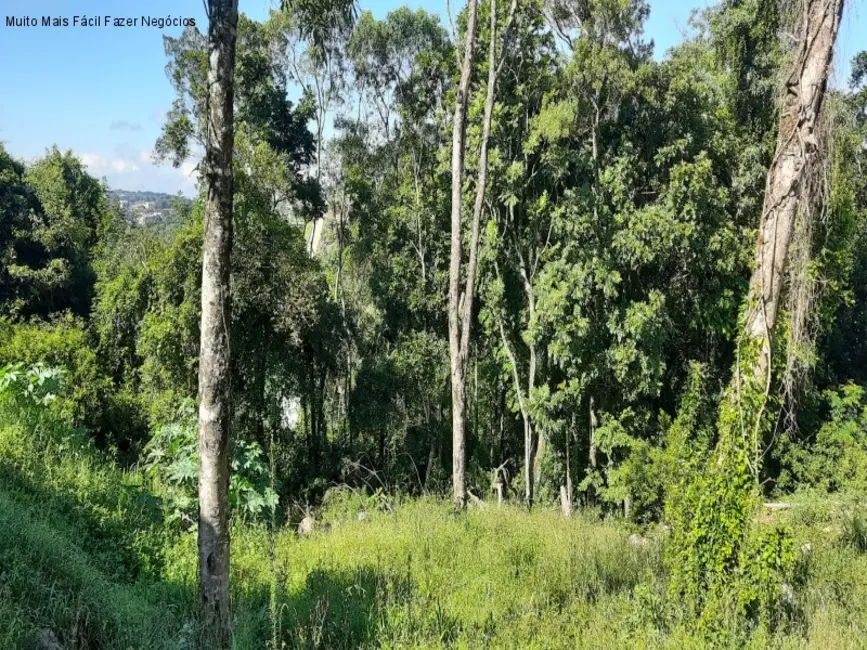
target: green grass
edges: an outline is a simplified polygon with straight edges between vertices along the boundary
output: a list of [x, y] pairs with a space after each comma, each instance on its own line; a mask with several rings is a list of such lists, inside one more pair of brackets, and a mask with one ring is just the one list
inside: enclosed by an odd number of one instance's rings
[[[774, 628], [733, 620], [723, 624], [724, 637], [701, 638], [667, 591], [663, 532], [648, 532], [646, 546], [628, 542], [629, 530], [620, 523], [589, 516], [565, 520], [543, 507], [529, 513], [514, 507], [474, 509], [457, 518], [445, 501], [425, 499], [405, 502], [388, 511], [376, 511], [360, 522], [345, 500], [322, 515], [333, 522], [332, 530], [301, 538], [287, 528], [272, 535], [264, 525], [235, 525], [232, 534], [232, 572], [235, 648], [262, 649], [276, 639], [278, 648], [524, 648], [702, 648], [714, 643], [721, 648], [867, 648], [867, 559], [850, 512], [817, 503], [775, 515], [787, 518], [799, 542], [813, 545], [788, 615]], [[68, 650], [182, 649], [196, 647], [196, 536], [165, 528], [155, 487], [135, 472], [124, 472], [82, 445], [35, 442], [17, 424], [0, 425], [0, 648], [22, 648], [39, 629], [53, 629]]]

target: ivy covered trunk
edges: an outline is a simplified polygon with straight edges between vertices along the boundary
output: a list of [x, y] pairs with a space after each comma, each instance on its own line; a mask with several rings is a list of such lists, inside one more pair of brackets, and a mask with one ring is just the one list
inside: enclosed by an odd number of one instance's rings
[[746, 309], [744, 327], [738, 349], [738, 358], [720, 422], [722, 441], [719, 462], [723, 464], [727, 447], [738, 444], [732, 437], [741, 438], [746, 464], [757, 484], [760, 479], [760, 468], [764, 433], [769, 419], [767, 408], [772, 389], [774, 339], [790, 247], [798, 219], [810, 219], [811, 210], [819, 207], [821, 200], [816, 179], [822, 154], [820, 149], [819, 120], [844, 0], [810, 0], [804, 3], [798, 27], [799, 43], [793, 55], [793, 64], [786, 81], [780, 111], [778, 140], [774, 157], [770, 167]]
[[799, 210], [807, 216], [819, 199], [812, 181], [817, 171], [817, 160], [820, 156], [819, 120], [844, 0], [810, 0], [804, 3], [804, 14], [801, 18], [799, 47], [787, 81], [780, 111], [779, 132], [775, 155], [769, 173], [749, 294], [744, 335], [747, 340], [755, 342], [756, 353], [750, 361], [750, 374], [761, 380], [770, 377], [772, 339], [777, 320], [781, 292], [789, 250]]
[[201, 330], [199, 372], [199, 398], [198, 439], [200, 460], [198, 537], [200, 590], [204, 630], [212, 648], [228, 648], [231, 640], [229, 578], [228, 481], [229, 477], [228, 442], [231, 413], [229, 333], [230, 313], [230, 259], [232, 236], [233, 187], [233, 85], [236, 33], [238, 17], [237, 0], [209, 0], [209, 14], [207, 88], [207, 128], [204, 173], [206, 193], [201, 300]]
[[683, 495], [672, 495], [671, 502], [677, 505], [670, 511], [673, 527], [674, 587], [695, 597], [695, 603], [704, 609], [704, 620], [714, 620], [714, 610], [737, 602], [740, 607], [752, 602], [748, 588], [732, 598], [732, 581], [741, 576], [764, 575], [771, 583], [777, 581], [785, 563], [781, 553], [757, 551], [762, 548], [783, 548], [785, 532], [764, 532], [748, 540], [750, 518], [760, 494], [761, 463], [765, 452], [764, 439], [776, 416], [768, 405], [776, 402], [772, 383], [774, 343], [789, 250], [797, 220], [810, 217], [810, 211], [822, 203], [814, 180], [820, 157], [819, 120], [844, 0], [804, 0], [796, 27], [798, 38], [780, 107], [778, 141], [768, 174], [754, 263], [732, 379], [722, 400], [718, 423], [718, 441], [709, 467], [695, 468], [697, 480], [684, 487]]

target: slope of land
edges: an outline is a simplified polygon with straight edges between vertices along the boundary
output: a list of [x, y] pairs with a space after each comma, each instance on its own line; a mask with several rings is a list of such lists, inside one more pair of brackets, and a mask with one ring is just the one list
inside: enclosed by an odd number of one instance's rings
[[[278, 648], [673, 648], [708, 647], [696, 632], [678, 621], [677, 604], [668, 596], [663, 531], [632, 532], [617, 522], [600, 520], [589, 513], [567, 521], [543, 507], [530, 513], [515, 507], [484, 506], [457, 518], [443, 501], [423, 499], [396, 505], [380, 496], [375, 499], [344, 490], [319, 516], [331, 524], [303, 538], [287, 525], [273, 535], [264, 524], [235, 523], [232, 540], [235, 648], [260, 649], [276, 638]], [[65, 649], [195, 648], [196, 557], [195, 535], [164, 526], [158, 487], [137, 472], [122, 470], [67, 432], [30, 432], [8, 419], [0, 427], [0, 648], [38, 647], [36, 639], [56, 638]], [[791, 585], [789, 618], [775, 629], [731, 621], [718, 638], [721, 648], [860, 648], [867, 637], [867, 555], [847, 541], [842, 511], [835, 506], [805, 505], [772, 514], [793, 526], [799, 544], [807, 543], [803, 584]]]

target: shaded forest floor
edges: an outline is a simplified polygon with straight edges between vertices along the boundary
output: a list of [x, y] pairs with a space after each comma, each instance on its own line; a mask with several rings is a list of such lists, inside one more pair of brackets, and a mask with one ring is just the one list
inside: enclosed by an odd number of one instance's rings
[[[663, 531], [652, 529], [639, 536], [624, 524], [584, 514], [565, 521], [552, 510], [489, 506], [456, 518], [447, 503], [434, 499], [410, 500], [394, 507], [346, 494], [319, 514], [332, 527], [302, 538], [287, 526], [272, 534], [264, 524], [236, 524], [231, 538], [235, 647], [263, 649], [276, 638], [278, 648], [708, 648], [708, 639], [699, 637], [668, 593]], [[159, 498], [138, 472], [124, 472], [78, 444], [35, 443], [17, 426], [0, 426], [0, 649], [34, 647], [33, 638], [50, 630], [66, 649], [195, 648], [196, 535], [180, 532], [178, 523], [167, 527]], [[845, 508], [816, 502], [771, 515], [787, 519], [799, 544], [811, 545], [803, 584], [794, 585], [790, 614], [773, 628], [736, 619], [725, 623], [715, 641], [724, 648], [867, 648], [867, 556], [857, 540], [866, 533], [845, 516]]]

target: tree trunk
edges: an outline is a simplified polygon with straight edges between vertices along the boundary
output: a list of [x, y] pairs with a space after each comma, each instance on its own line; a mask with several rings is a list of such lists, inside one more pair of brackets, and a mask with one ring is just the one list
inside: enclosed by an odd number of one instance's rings
[[781, 109], [779, 136], [774, 159], [769, 171], [753, 274], [751, 278], [746, 328], [746, 336], [760, 343], [760, 353], [755, 361], [754, 371], [757, 376], [766, 377], [770, 368], [771, 338], [775, 327], [788, 252], [798, 210], [806, 208], [817, 199], [809, 194], [809, 176], [819, 155], [818, 120], [824, 96], [843, 4], [843, 0], [806, 0], [799, 46], [794, 68], [787, 82]]
[[[532, 418], [529, 412], [529, 404], [528, 409], [527, 417], [530, 429], [530, 435], [533, 469], [533, 479], [535, 483], [533, 492], [538, 494], [541, 484], [541, 463], [544, 457], [545, 451], [545, 440], [541, 430], [533, 426]], [[537, 351], [534, 343], [530, 343], [529, 347], [530, 349], [529, 364], [526, 396], [528, 403], [534, 392], [537, 370]], [[533, 321], [534, 308], [531, 305], [528, 323]]]
[[[536, 481], [534, 475], [536, 468], [536, 447], [532, 424], [527, 403], [527, 398], [524, 394], [521, 384], [516, 357], [508, 341], [502, 319], [501, 317], [498, 322], [502, 343], [512, 368], [512, 373], [516, 395], [524, 427], [524, 455], [525, 500], [528, 507], [532, 507], [534, 499]], [[529, 375], [533, 376], [534, 370]]]
[[597, 425], [597, 420], [594, 408], [594, 401], [592, 395], [589, 398], [589, 460], [591, 469], [596, 469], [597, 465], [597, 447], [596, 443], [595, 432]]
[[799, 212], [806, 217], [818, 200], [815, 182], [820, 154], [819, 120], [844, 0], [804, 0], [798, 35], [799, 39], [781, 105], [778, 140], [774, 157], [769, 170], [753, 270], [749, 289], [744, 330], [739, 349], [739, 358], [729, 392], [730, 413], [739, 413], [750, 422], [750, 426], [730, 426], [729, 438], [741, 436], [749, 449], [744, 449], [754, 480], [759, 481], [765, 411], [771, 387], [772, 373], [771, 359], [772, 345], [791, 242]]
[[561, 486], [561, 506], [564, 516], [571, 517], [573, 510], [573, 503], [572, 499], [573, 491], [573, 486], [571, 472], [570, 445], [570, 439], [575, 427], [575, 418], [573, 414], [571, 428], [566, 432], [565, 441], [565, 485]]
[[229, 477], [228, 444], [231, 413], [229, 328], [230, 318], [230, 261], [232, 237], [233, 188], [233, 82], [237, 19], [237, 0], [209, 0], [207, 129], [204, 174], [207, 193], [205, 216], [201, 302], [201, 338], [200, 342], [198, 443], [200, 456], [198, 541], [200, 590], [204, 631], [213, 648], [228, 648], [231, 640], [230, 617], [229, 573], [228, 486]]
[[428, 460], [424, 480], [423, 491], [429, 490], [434, 464], [437, 460], [436, 445], [436, 438], [432, 435], [429, 450]]
[[466, 125], [466, 113], [475, 40], [477, 0], [469, 0], [464, 55], [456, 98], [453, 124], [451, 169], [452, 173], [451, 236], [449, 279], [449, 302], [448, 309], [452, 399], [453, 459], [453, 498], [457, 507], [465, 509], [467, 500], [465, 469], [465, 366], [462, 359], [460, 342], [461, 338], [459, 313], [462, 236], [461, 206], [464, 165], [464, 144]]
[[465, 479], [466, 448], [465, 431], [465, 410], [466, 375], [480, 233], [480, 222], [486, 189], [488, 151], [497, 77], [502, 67], [508, 38], [518, 0], [512, 1], [499, 60], [496, 51], [496, 0], [491, 0], [491, 14], [487, 90], [480, 147], [479, 167], [473, 211], [466, 281], [463, 295], [460, 290], [462, 239], [461, 216], [462, 181], [464, 166], [464, 140], [466, 124], [466, 110], [476, 27], [476, 0], [469, 0], [465, 55], [463, 60], [453, 125], [451, 243], [449, 277], [449, 335], [453, 404], [453, 487], [455, 504], [460, 508], [465, 508], [467, 499]]

